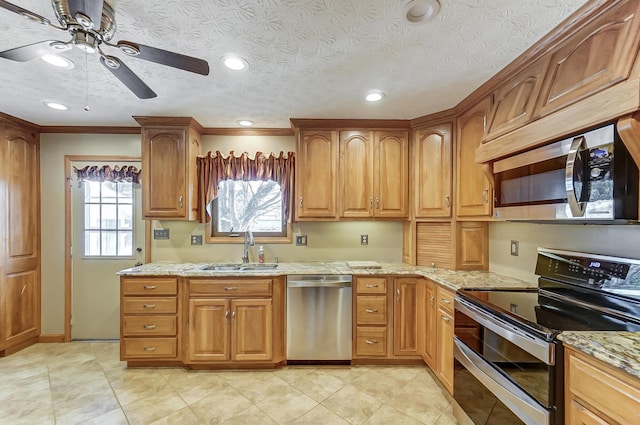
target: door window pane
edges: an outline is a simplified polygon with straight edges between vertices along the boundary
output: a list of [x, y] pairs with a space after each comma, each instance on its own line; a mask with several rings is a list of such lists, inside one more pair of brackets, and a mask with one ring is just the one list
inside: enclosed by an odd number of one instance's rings
[[84, 185], [84, 255], [94, 257], [130, 257], [134, 256], [133, 247], [134, 218], [133, 199], [133, 188], [132, 183], [124, 182], [87, 182]]

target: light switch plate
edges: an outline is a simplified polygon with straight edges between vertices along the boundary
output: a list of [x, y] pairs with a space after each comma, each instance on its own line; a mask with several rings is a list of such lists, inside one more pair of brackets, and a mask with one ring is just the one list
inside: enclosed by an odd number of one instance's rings
[[170, 229], [160, 228], [157, 228], [153, 229], [153, 235], [155, 240], [166, 240], [170, 239]]
[[202, 235], [191, 235], [191, 245], [202, 245], [203, 242]]
[[518, 256], [519, 254], [519, 241], [515, 240], [511, 240], [511, 245], [510, 252], [512, 256]]
[[307, 244], [307, 235], [296, 235], [296, 246], [306, 246]]

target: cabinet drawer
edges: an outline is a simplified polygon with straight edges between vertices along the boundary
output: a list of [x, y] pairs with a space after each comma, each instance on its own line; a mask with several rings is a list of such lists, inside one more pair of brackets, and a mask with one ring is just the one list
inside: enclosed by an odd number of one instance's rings
[[143, 278], [122, 278], [122, 295], [177, 295], [177, 278], [151, 278], [147, 279]]
[[387, 353], [387, 339], [386, 335], [387, 329], [379, 327], [356, 327], [356, 342], [355, 351], [357, 356], [366, 357], [374, 356], [377, 357], [386, 357]]
[[601, 412], [618, 423], [625, 424], [638, 423], [640, 408], [640, 388], [630, 385], [617, 370], [601, 364], [594, 359], [585, 360], [575, 355], [572, 351], [568, 351], [569, 369], [569, 390], [572, 395], [586, 402], [585, 406], [589, 405]]
[[177, 311], [177, 302], [176, 297], [123, 297], [123, 309], [122, 314], [138, 314], [142, 313], [151, 314], [163, 313], [170, 314], [175, 314]]
[[123, 336], [161, 335], [170, 336], [175, 336], [177, 332], [177, 320], [176, 316], [122, 316], [122, 328]]
[[455, 292], [451, 291], [438, 287], [437, 292], [437, 296], [439, 307], [449, 312], [453, 313], [454, 305], [454, 298]]
[[136, 358], [177, 358], [177, 338], [123, 338], [122, 341], [123, 347], [121, 351], [123, 359]]
[[272, 292], [272, 279], [247, 279], [245, 280], [240, 279], [236, 280], [190, 280], [190, 296], [230, 296], [234, 297], [243, 296], [271, 296]]
[[356, 310], [357, 324], [374, 325], [387, 325], [387, 296], [356, 296]]
[[356, 290], [358, 294], [387, 294], [387, 279], [382, 277], [376, 277], [372, 278], [356, 278]]

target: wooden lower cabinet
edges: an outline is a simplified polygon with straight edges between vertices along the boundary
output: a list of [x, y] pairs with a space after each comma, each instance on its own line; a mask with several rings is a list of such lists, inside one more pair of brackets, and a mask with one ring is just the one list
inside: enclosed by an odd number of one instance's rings
[[440, 307], [437, 314], [437, 342], [438, 350], [436, 363], [437, 367], [435, 371], [436, 375], [449, 393], [453, 393], [454, 361], [453, 348], [454, 326], [454, 316], [448, 311]]
[[420, 323], [422, 324], [423, 334], [422, 338], [423, 344], [421, 352], [424, 361], [432, 370], [436, 370], [436, 363], [438, 342], [437, 337], [437, 326], [438, 311], [436, 297], [437, 286], [433, 281], [426, 279], [424, 283], [423, 292], [423, 296], [421, 300], [421, 306], [418, 310], [423, 312]]
[[396, 356], [418, 356], [418, 282], [422, 279], [418, 278], [394, 278], [394, 312], [393, 327], [394, 331], [393, 346], [393, 354]]
[[614, 424], [624, 425], [640, 423], [640, 380], [595, 358], [565, 346], [565, 423], [569, 425]]
[[280, 363], [284, 361], [284, 278], [242, 278], [232, 279], [214, 278], [212, 279], [189, 279], [189, 295], [187, 304], [188, 318], [185, 325], [187, 336], [185, 343], [185, 364], [223, 364]]

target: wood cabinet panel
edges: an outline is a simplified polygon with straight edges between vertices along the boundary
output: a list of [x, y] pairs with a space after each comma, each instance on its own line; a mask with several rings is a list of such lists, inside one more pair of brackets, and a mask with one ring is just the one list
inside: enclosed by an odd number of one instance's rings
[[131, 279], [124, 277], [121, 279], [122, 283], [122, 295], [177, 295], [177, 278], [158, 278], [154, 277], [150, 278], [139, 278]]
[[387, 302], [387, 296], [374, 296], [358, 295], [356, 298], [356, 323], [359, 325], [386, 325], [388, 321]]
[[454, 360], [453, 348], [454, 324], [453, 315], [448, 311], [439, 307], [437, 315], [437, 345], [438, 349], [436, 374], [443, 385], [452, 394], [453, 392]]
[[323, 130], [300, 130], [298, 137], [296, 159], [296, 192], [298, 196], [296, 207], [296, 219], [301, 220], [311, 218], [336, 219], [338, 214], [337, 192], [338, 180], [337, 176], [338, 166], [338, 132]]
[[340, 217], [353, 218], [369, 217], [374, 215], [374, 161], [374, 143], [372, 131], [354, 130], [354, 131], [340, 131]]
[[454, 243], [454, 236], [452, 233], [452, 224], [448, 221], [444, 222], [420, 222], [416, 224], [416, 259], [417, 265], [453, 269], [455, 266], [453, 257]]
[[177, 336], [177, 317], [173, 315], [161, 316], [148, 316], [124, 316], [121, 318], [122, 322], [122, 336], [141, 336], [146, 335], [161, 336]]
[[367, 357], [387, 357], [387, 327], [371, 327], [359, 326], [356, 328], [355, 349], [356, 356]]
[[395, 298], [393, 327], [394, 331], [394, 355], [399, 356], [414, 356], [418, 355], [418, 278], [394, 278], [394, 300]]
[[37, 336], [40, 327], [38, 309], [39, 311], [39, 286], [38, 282], [39, 278], [37, 270], [33, 270], [9, 275], [6, 276], [5, 285], [5, 308], [2, 310], [5, 315], [5, 337], [8, 345], [22, 341], [30, 337]]
[[121, 351], [123, 358], [130, 359], [173, 359], [177, 358], [177, 338], [127, 338], [121, 341], [122, 344]]
[[415, 130], [411, 154], [413, 163], [413, 182], [414, 214], [416, 218], [451, 217], [452, 195], [452, 134], [453, 130], [452, 123], [449, 122]]
[[229, 325], [230, 315], [230, 301], [222, 299], [191, 299], [189, 302], [189, 312], [188, 345], [187, 356], [189, 361], [225, 361], [230, 359], [230, 329]]
[[378, 131], [374, 132], [376, 154], [375, 155], [376, 161], [374, 171], [375, 217], [402, 218], [408, 216], [408, 131]]
[[232, 359], [235, 361], [267, 361], [271, 360], [273, 351], [272, 346], [273, 339], [272, 318], [272, 303], [270, 299], [265, 300], [231, 300], [232, 322]]
[[523, 125], [533, 119], [533, 113], [536, 102], [550, 58], [545, 56], [530, 65], [522, 71], [501, 85], [494, 93], [494, 103], [489, 116], [486, 133], [484, 140], [487, 141], [506, 133]]
[[356, 290], [358, 294], [380, 294], [387, 295], [387, 277], [357, 277], [356, 280]]
[[199, 280], [190, 280], [190, 296], [215, 296], [226, 297], [231, 296], [235, 297], [244, 296], [249, 296], [253, 297], [262, 296], [271, 296], [273, 279], [245, 279], [237, 278], [239, 279]]
[[488, 222], [456, 222], [457, 229], [456, 234], [457, 241], [456, 244], [456, 269], [461, 270], [488, 270], [489, 239], [488, 234]]
[[639, 43], [639, 32], [638, 1], [622, 1], [601, 16], [586, 25], [572, 36], [551, 54], [550, 64], [543, 83], [536, 109], [536, 115], [547, 115], [584, 98], [591, 96], [615, 84], [628, 78], [637, 54]]
[[422, 356], [425, 362], [432, 370], [436, 370], [437, 348], [438, 339], [437, 338], [437, 316], [438, 310], [436, 298], [436, 284], [427, 279], [425, 283], [424, 299], [422, 301], [422, 305], [425, 311], [423, 323], [424, 329], [423, 341], [424, 345]]
[[480, 145], [485, 133], [486, 120], [491, 106], [491, 98], [487, 97], [457, 118], [457, 157], [456, 174], [457, 178], [456, 189], [456, 217], [469, 217], [476, 216], [491, 217], [492, 211], [493, 188], [484, 173], [482, 165], [475, 162], [476, 150]]
[[[565, 363], [566, 405], [567, 424], [615, 423], [620, 424], [638, 423], [640, 408], [640, 385], [638, 381], [620, 370], [614, 368], [594, 358], [575, 351], [571, 349], [566, 349]], [[574, 403], [581, 405], [584, 409], [579, 409]]]
[[123, 297], [122, 308], [122, 314], [173, 314], [177, 313], [177, 301], [176, 297]]

